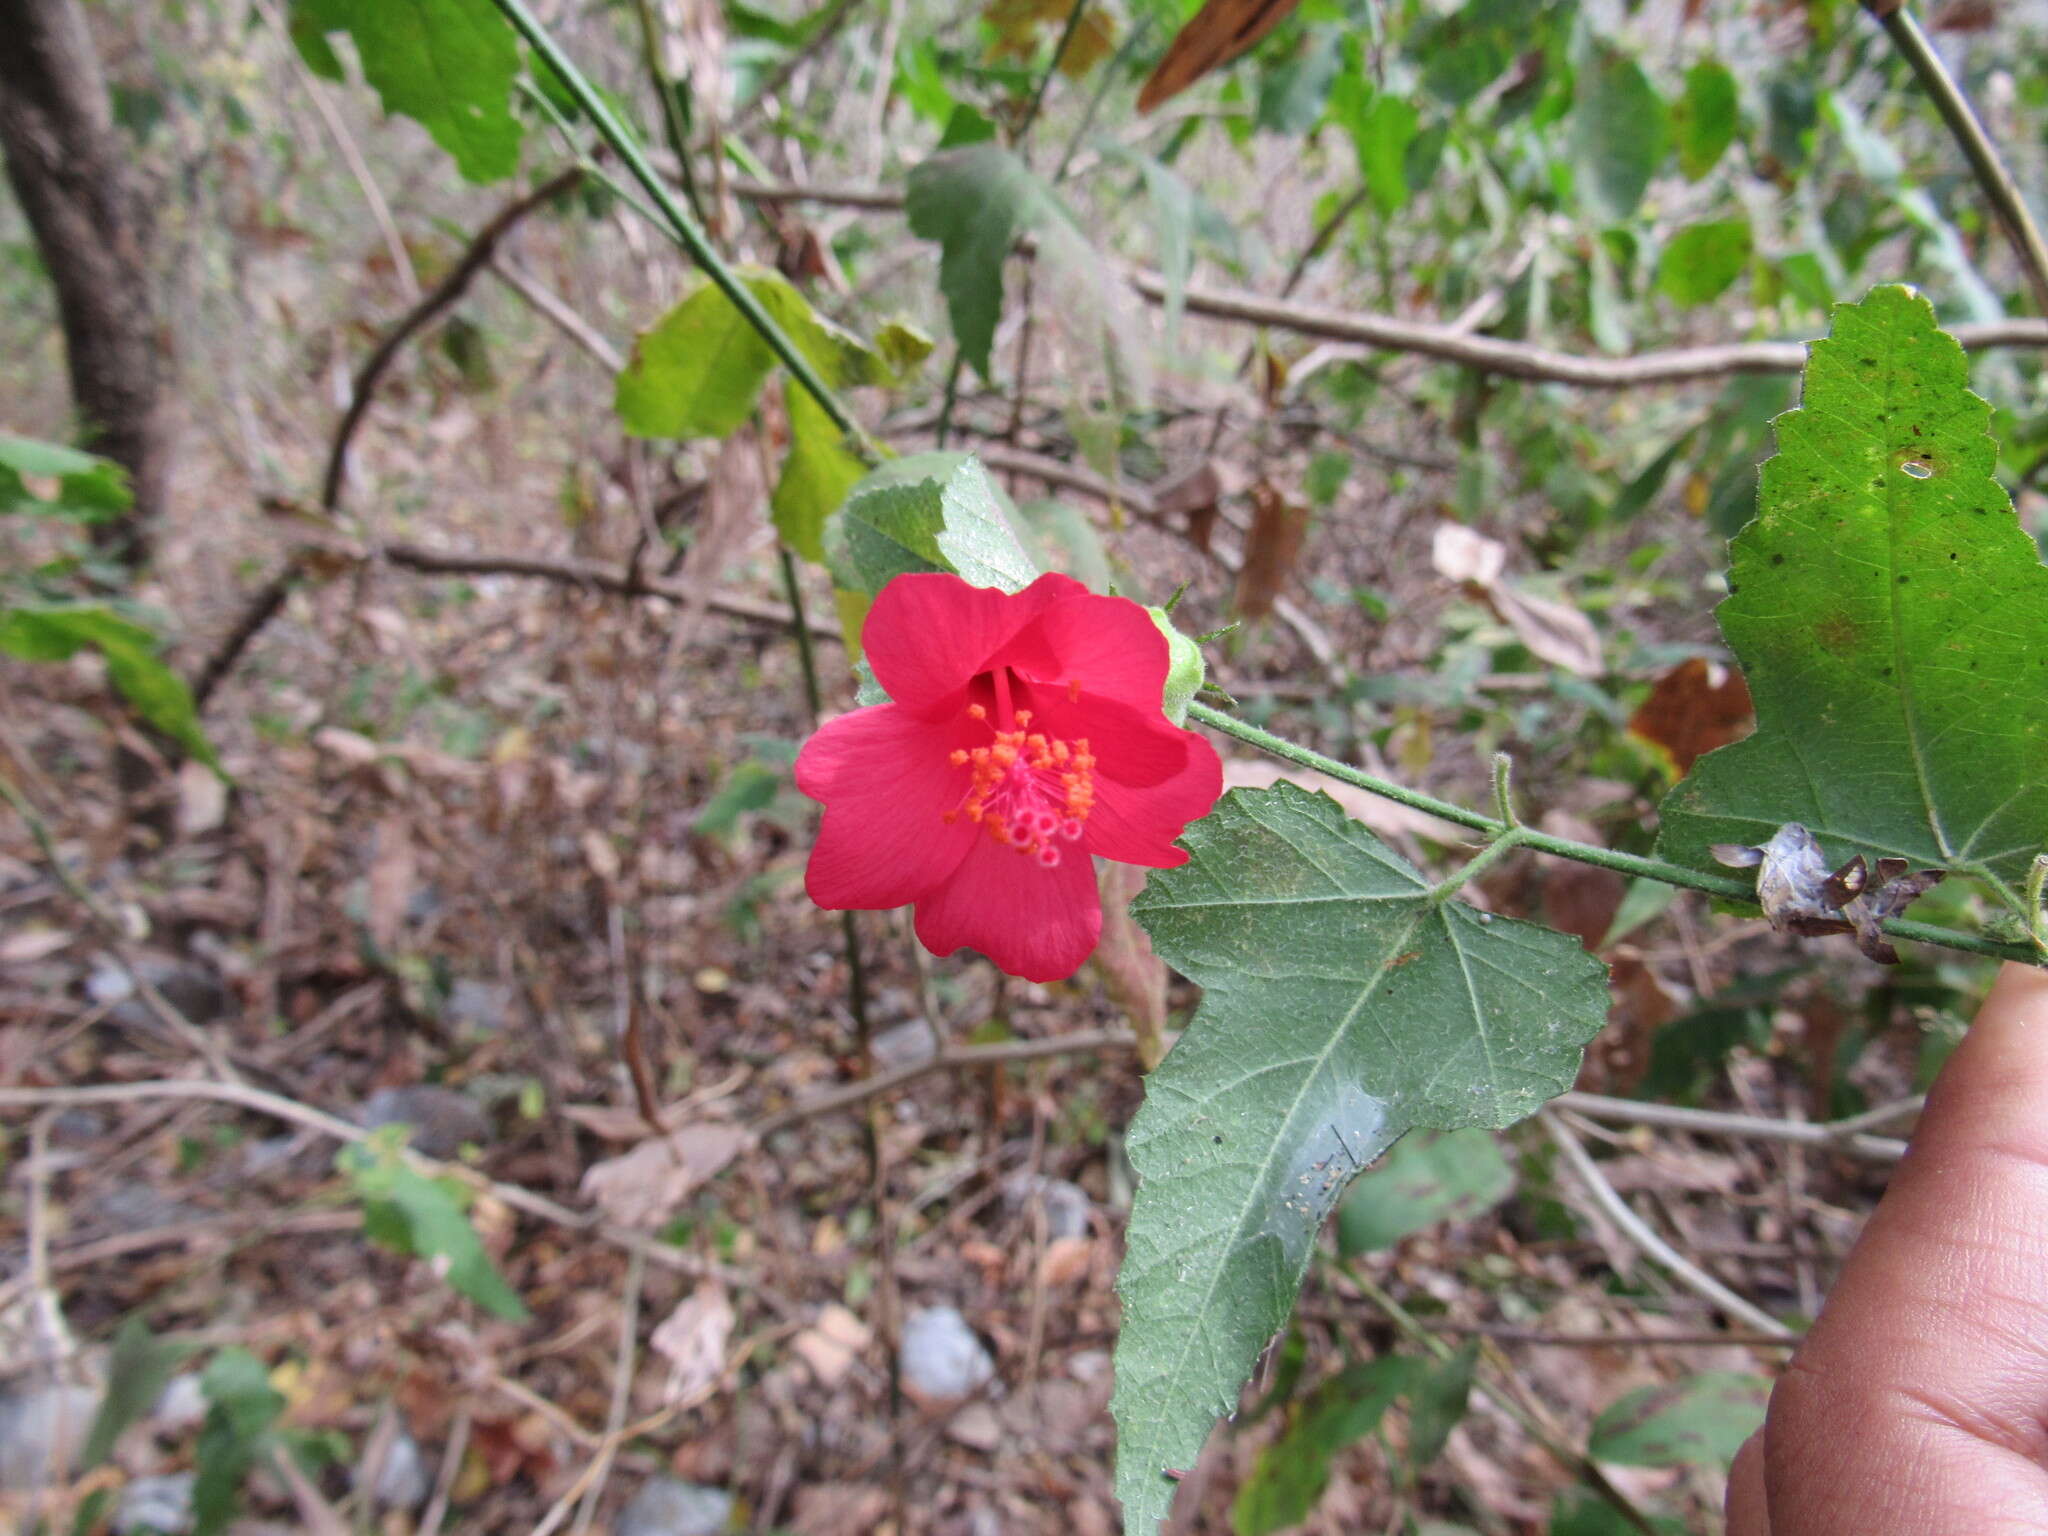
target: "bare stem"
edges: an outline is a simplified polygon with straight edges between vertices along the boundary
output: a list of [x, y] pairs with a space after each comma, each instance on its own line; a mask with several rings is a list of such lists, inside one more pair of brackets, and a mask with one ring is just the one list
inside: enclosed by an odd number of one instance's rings
[[[1314, 770], [1381, 797], [1496, 838], [1511, 830], [1506, 823], [1483, 813], [1386, 780], [1303, 747], [1197, 701], [1189, 706], [1189, 718], [1243, 741], [1278, 758]], [[1752, 882], [1689, 868], [1660, 859], [1626, 853], [1523, 827], [1516, 843], [1549, 854], [1753, 905], [1756, 898]], [[1894, 936], [2000, 959], [2040, 964], [2040, 956], [2031, 944], [2008, 943], [1920, 922], [1895, 918], [1884, 921], [1884, 930]]]
[[1865, 0], [1935, 105], [1965, 158], [2020, 260], [2039, 311], [2048, 315], [2048, 248], [2010, 172], [1972, 106], [1925, 32], [1900, 0]]
[[619, 122], [607, 104], [522, 0], [493, 1], [559, 81], [654, 205], [677, 240], [835, 424], [870, 456], [875, 452], [865, 431], [807, 358], [728, 263], [715, 250], [705, 232], [675, 198], [631, 134]]

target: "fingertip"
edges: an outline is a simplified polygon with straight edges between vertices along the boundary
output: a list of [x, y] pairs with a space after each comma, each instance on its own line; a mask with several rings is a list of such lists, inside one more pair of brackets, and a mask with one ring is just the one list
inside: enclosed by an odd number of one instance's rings
[[1749, 1437], [1740, 1448], [1730, 1470], [1724, 1510], [1726, 1536], [1770, 1536], [1768, 1504], [1765, 1478], [1764, 1431], [1760, 1429]]

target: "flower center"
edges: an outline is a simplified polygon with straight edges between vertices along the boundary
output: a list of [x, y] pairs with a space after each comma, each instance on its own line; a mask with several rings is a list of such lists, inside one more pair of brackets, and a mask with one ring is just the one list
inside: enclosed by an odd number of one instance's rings
[[[1062, 860], [1055, 840], [1077, 841], [1095, 800], [1094, 777], [1095, 760], [1086, 737], [1071, 742], [1030, 730], [1031, 711], [1016, 710], [1013, 729], [992, 728], [994, 740], [988, 745], [952, 751], [950, 762], [971, 769], [970, 785], [960, 805], [943, 816], [949, 824], [962, 817], [982, 825], [996, 842], [1033, 857], [1041, 867], [1055, 868]], [[987, 709], [977, 703], [968, 708], [970, 717], [987, 722]]]

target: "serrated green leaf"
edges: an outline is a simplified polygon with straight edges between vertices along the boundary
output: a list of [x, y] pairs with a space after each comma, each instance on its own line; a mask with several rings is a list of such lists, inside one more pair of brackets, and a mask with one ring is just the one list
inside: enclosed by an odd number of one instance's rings
[[512, 1321], [525, 1321], [530, 1313], [493, 1265], [465, 1211], [462, 1186], [427, 1177], [410, 1166], [389, 1146], [345, 1148], [338, 1162], [352, 1178], [363, 1205], [365, 1234], [386, 1247], [427, 1260], [449, 1285], [496, 1316]]
[[1602, 45], [1580, 71], [1572, 123], [1571, 148], [1580, 196], [1594, 216], [1609, 224], [1621, 224], [1633, 215], [1668, 148], [1666, 109], [1637, 61]]
[[1769, 1378], [1725, 1372], [1708, 1372], [1631, 1392], [1602, 1413], [1593, 1426], [1587, 1453], [1597, 1460], [1627, 1465], [1656, 1467], [1730, 1462], [1748, 1436], [1762, 1426], [1772, 1386]]
[[455, 161], [465, 179], [484, 183], [511, 175], [517, 168], [523, 127], [510, 110], [511, 87], [520, 67], [518, 41], [509, 23], [489, 0], [295, 0], [291, 27], [309, 64], [318, 71], [339, 70], [330, 49], [309, 48], [306, 39], [344, 31], [353, 38], [366, 82], [376, 90], [386, 111], [414, 118]]
[[1417, 1388], [1430, 1373], [1429, 1362], [1418, 1357], [1393, 1355], [1350, 1367], [1318, 1385], [1301, 1406], [1284, 1436], [1263, 1450], [1233, 1503], [1232, 1520], [1236, 1536], [1262, 1536], [1303, 1522], [1311, 1514], [1328, 1481], [1330, 1459], [1336, 1453], [1375, 1430], [1397, 1398]]
[[286, 1406], [284, 1397], [275, 1390], [261, 1361], [240, 1347], [227, 1347], [214, 1357], [201, 1377], [201, 1388], [209, 1406], [195, 1452], [195, 1479], [192, 1498], [193, 1536], [217, 1536], [234, 1517], [240, 1502], [242, 1484], [264, 1446], [270, 1429]]
[[1131, 1533], [1151, 1532], [1167, 1511], [1173, 1487], [1164, 1470], [1187, 1467], [1293, 1305], [1320, 1226], [1351, 1177], [1409, 1128], [1507, 1125], [1571, 1084], [1584, 1042], [1602, 1027], [1608, 1006], [1603, 967], [1566, 936], [1436, 898], [1430, 883], [1327, 799], [1284, 783], [1263, 791], [1234, 790], [1184, 835], [1188, 864], [1154, 874], [1132, 910], [1162, 957], [1206, 990], [1201, 1007], [1173, 1052], [1150, 1078], [1126, 1146], [1140, 1178], [1119, 1285], [1124, 1308], [1112, 1408], [1121, 1431], [1116, 1482]]
[[201, 726], [190, 690], [155, 654], [156, 639], [149, 630], [101, 605], [53, 604], [0, 609], [0, 653], [32, 661], [64, 659], [89, 646], [100, 651], [107, 663], [108, 678], [142, 717], [200, 761], [218, 770], [219, 761]]
[[1715, 60], [1701, 60], [1687, 71], [1682, 95], [1672, 108], [1671, 123], [1681, 169], [1689, 180], [1699, 181], [1715, 167], [1735, 137], [1739, 112], [1736, 81], [1729, 68]]
[[941, 493], [942, 525], [936, 539], [941, 558], [971, 585], [1017, 592], [1041, 574], [1015, 533], [999, 492], [978, 460], [971, 458], [947, 479]]
[[1353, 1183], [1339, 1209], [1337, 1227], [1340, 1254], [1348, 1256], [1389, 1247], [1405, 1236], [1444, 1221], [1469, 1219], [1490, 1209], [1514, 1191], [1515, 1177], [1491, 1133], [1477, 1129], [1442, 1133], [1417, 1133], [1401, 1139], [1386, 1156]]
[[1988, 406], [1967, 389], [1967, 360], [1921, 296], [1890, 286], [1836, 309], [1830, 337], [1812, 345], [1800, 408], [1777, 420], [1778, 453], [1763, 465], [1759, 516], [1731, 543], [1730, 594], [1716, 614], [1755, 697], [1758, 728], [1750, 738], [1706, 755], [1663, 803], [1660, 852], [1694, 868], [1713, 868], [1712, 843], [1763, 844], [1782, 823], [1800, 821], [1817, 835], [1828, 858], [1902, 856], [1916, 866], [1983, 869], [2019, 880], [2048, 834], [2048, 572], [1995, 477]]
[[846, 542], [861, 589], [873, 594], [897, 574], [946, 570], [947, 566], [936, 539], [944, 521], [939, 484], [926, 480], [907, 485], [883, 485], [859, 492], [848, 500], [842, 513]]
[[1051, 215], [1061, 217], [1048, 189], [1018, 156], [992, 141], [943, 150], [916, 166], [908, 176], [905, 209], [911, 232], [941, 245], [940, 284], [960, 351], [985, 379], [989, 376], [991, 347], [1002, 304], [1004, 264], [1019, 236]]
[[1751, 224], [1745, 215], [1694, 224], [1680, 231], [1663, 250], [1658, 263], [1657, 287], [1680, 306], [1691, 307], [1712, 301], [1726, 291], [1748, 266], [1752, 252]]

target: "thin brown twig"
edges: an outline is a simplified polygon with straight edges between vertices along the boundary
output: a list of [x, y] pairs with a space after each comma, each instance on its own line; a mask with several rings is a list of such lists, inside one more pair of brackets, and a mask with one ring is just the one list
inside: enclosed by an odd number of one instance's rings
[[[1657, 350], [1616, 358], [1567, 353], [1536, 345], [1464, 332], [1449, 323], [1414, 320], [1296, 303], [1242, 291], [1189, 285], [1180, 293], [1186, 313], [1270, 327], [1390, 351], [1414, 353], [1495, 375], [1608, 390], [1712, 380], [1740, 374], [1797, 373], [1805, 363], [1805, 341], [1745, 342]], [[774, 201], [805, 201], [880, 211], [900, 210], [902, 194], [881, 189], [735, 182], [735, 191], [742, 197]], [[2017, 319], [1950, 326], [1947, 331], [1968, 351], [2007, 347], [2048, 348], [2048, 319]], [[1132, 267], [1125, 274], [1132, 287], [1150, 302], [1165, 304], [1169, 287], [1162, 273]]]
[[428, 294], [385, 333], [354, 376], [350, 401], [332, 439], [320, 497], [322, 508], [331, 514], [338, 510], [344, 487], [348, 450], [383, 376], [408, 341], [457, 302], [475, 279], [489, 264], [501, 241], [526, 217], [576, 186], [586, 174], [581, 166], [572, 166], [505, 204], [477, 232], [456, 262]]
[[[787, 628], [792, 622], [788, 609], [773, 602], [728, 592], [700, 592], [681, 582], [576, 557], [530, 557], [481, 552], [442, 550], [406, 543], [370, 545], [337, 539], [308, 541], [287, 560], [285, 568], [261, 591], [200, 672], [193, 686], [195, 703], [202, 708], [312, 564], [337, 561], [355, 565], [373, 561], [427, 575], [500, 575], [545, 580], [636, 598], [656, 598], [683, 606], [694, 600], [709, 610], [764, 625]], [[837, 627], [816, 621], [809, 626], [813, 637], [836, 641], [843, 639]]]
[[[144, 1102], [165, 1097], [207, 1100], [249, 1110], [310, 1129], [333, 1139], [359, 1145], [372, 1134], [361, 1126], [295, 1100], [239, 1082], [176, 1078], [141, 1082], [42, 1088], [0, 1087], [0, 1109], [62, 1107]], [[523, 1213], [570, 1230], [588, 1232], [629, 1252], [641, 1252], [650, 1263], [693, 1276], [707, 1276], [743, 1286], [785, 1316], [794, 1314], [793, 1304], [759, 1284], [758, 1279], [728, 1265], [701, 1259], [588, 1211], [577, 1211], [521, 1185], [493, 1180], [464, 1165], [430, 1158], [408, 1149], [403, 1153], [410, 1168], [426, 1177], [454, 1179]]]
[[1044, 1038], [949, 1048], [921, 1061], [874, 1075], [828, 1090], [757, 1121], [752, 1129], [755, 1137], [764, 1137], [798, 1123], [859, 1105], [937, 1072], [970, 1070], [998, 1063], [1036, 1059], [1049, 1056], [1135, 1048], [1136, 1037], [1124, 1029], [1073, 1032]]
[[1645, 1222], [1614, 1188], [1576, 1136], [1557, 1112], [1545, 1107], [1537, 1117], [1570, 1168], [1601, 1210], [1644, 1254], [1686, 1288], [1757, 1332], [1790, 1339], [1793, 1330], [1732, 1290], [1681, 1253]]

